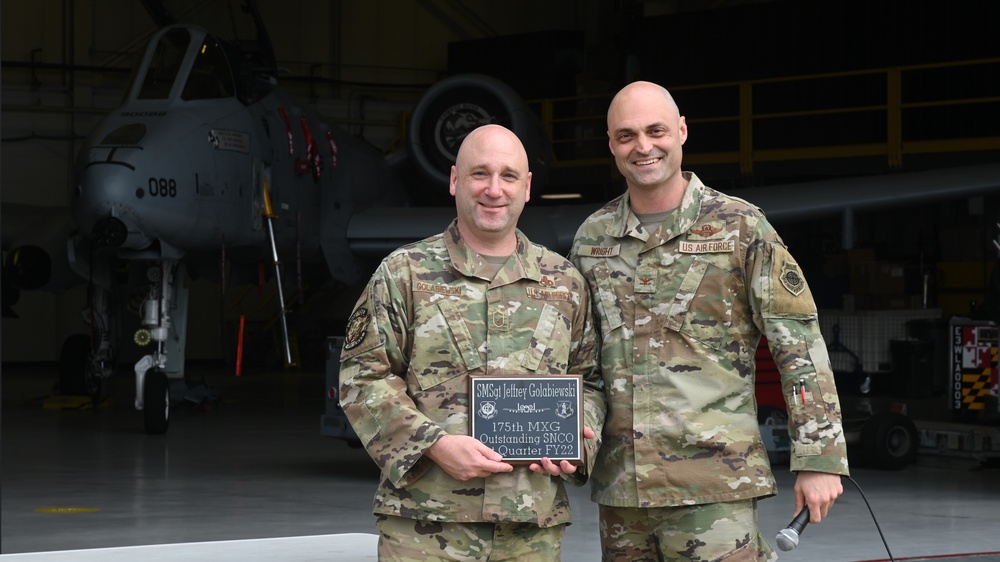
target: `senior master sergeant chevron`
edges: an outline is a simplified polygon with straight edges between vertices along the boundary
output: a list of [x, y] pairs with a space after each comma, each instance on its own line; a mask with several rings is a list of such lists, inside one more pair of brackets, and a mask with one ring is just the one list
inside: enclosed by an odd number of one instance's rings
[[680, 171], [682, 148], [688, 128], [669, 92], [654, 83], [636, 82], [624, 87], [613, 99], [607, 115], [609, 145], [628, 190], [589, 217], [579, 228], [570, 256], [590, 285], [601, 342], [601, 370], [609, 403], [602, 444], [591, 480], [592, 497], [599, 505], [603, 560], [720, 561], [761, 561], [774, 559], [774, 553], [757, 529], [756, 500], [777, 492], [756, 419], [754, 355], [763, 332], [779, 368], [788, 409], [792, 442], [791, 470], [798, 473], [795, 488], [795, 514], [808, 504], [813, 524], [820, 522], [842, 490], [840, 475], [848, 474], [845, 439], [831, 365], [818, 326], [816, 306], [798, 266], [759, 208], [705, 186], [693, 173]]
[[[530, 174], [524, 148], [512, 132], [496, 124], [476, 128], [463, 142], [451, 172], [450, 191], [456, 197], [457, 219], [441, 234], [398, 249], [383, 260], [351, 316], [341, 360], [341, 403], [354, 429], [383, 474], [374, 499], [380, 561], [479, 560], [559, 561], [562, 536], [571, 514], [563, 480], [583, 484], [591, 468], [605, 414], [605, 399], [595, 367], [595, 336], [586, 281], [568, 260], [528, 240], [515, 226], [530, 192]], [[554, 463], [545, 458], [527, 466], [504, 463], [501, 455], [468, 434], [469, 375], [520, 375], [583, 374], [584, 421], [584, 464]]]

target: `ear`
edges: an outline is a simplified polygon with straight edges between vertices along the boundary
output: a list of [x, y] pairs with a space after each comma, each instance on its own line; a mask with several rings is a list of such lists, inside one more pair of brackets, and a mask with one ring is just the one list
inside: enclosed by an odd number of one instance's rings
[[525, 202], [530, 201], [530, 192], [532, 173], [529, 171], [526, 178], [525, 193]]
[[688, 130], [685, 117], [681, 116], [679, 120], [679, 129], [678, 127], [680, 141], [682, 145], [685, 143], [688, 135]]
[[449, 186], [449, 191], [452, 196], [455, 196], [456, 192], [457, 184], [457, 171], [454, 165], [451, 168]]

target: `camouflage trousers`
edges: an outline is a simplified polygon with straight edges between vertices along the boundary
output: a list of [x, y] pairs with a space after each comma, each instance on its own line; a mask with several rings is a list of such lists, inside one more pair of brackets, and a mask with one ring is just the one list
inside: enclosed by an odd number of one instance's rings
[[426, 562], [435, 561], [476, 562], [513, 561], [536, 562], [551, 562], [560, 560], [561, 546], [566, 524], [545, 528], [526, 523], [462, 523], [423, 521], [378, 514], [376, 524], [380, 534], [378, 545], [378, 561], [383, 562]]
[[652, 562], [771, 562], [778, 558], [758, 530], [756, 499], [744, 501], [660, 508], [624, 508], [599, 505], [600, 535], [604, 562], [619, 561]]

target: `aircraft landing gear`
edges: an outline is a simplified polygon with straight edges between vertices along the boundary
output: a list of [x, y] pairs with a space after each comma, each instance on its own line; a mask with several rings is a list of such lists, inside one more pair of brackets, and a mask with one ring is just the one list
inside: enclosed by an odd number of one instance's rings
[[170, 400], [169, 383], [166, 374], [158, 370], [154, 370], [147, 373], [144, 380], [143, 395], [144, 406], [143, 411], [145, 430], [147, 434], [165, 434], [169, 427]]
[[163, 260], [149, 266], [147, 273], [149, 284], [149, 293], [142, 306], [143, 337], [139, 338], [155, 345], [153, 352], [143, 356], [135, 365], [136, 395], [135, 404], [136, 410], [142, 410], [146, 434], [164, 434], [169, 427], [170, 394], [169, 389], [170, 378], [184, 379], [184, 346], [186, 335], [188, 292], [184, 285], [184, 266], [175, 261]]
[[114, 362], [98, 349], [93, 349], [90, 336], [83, 334], [75, 334], [68, 337], [64, 342], [60, 351], [58, 379], [58, 387], [60, 395], [88, 396], [95, 406], [101, 401], [102, 391], [104, 384], [113, 374], [113, 368]]
[[[89, 327], [89, 334], [73, 334], [66, 338], [60, 350], [58, 366], [58, 393], [65, 396], [85, 396], [90, 398], [94, 407], [101, 401], [104, 384], [113, 376], [116, 365], [114, 348], [111, 344], [113, 337], [111, 330], [111, 305], [112, 299], [110, 291], [105, 284], [96, 283], [91, 285], [87, 306], [81, 312], [84, 322]], [[102, 280], [104, 276], [99, 272], [94, 276]]]

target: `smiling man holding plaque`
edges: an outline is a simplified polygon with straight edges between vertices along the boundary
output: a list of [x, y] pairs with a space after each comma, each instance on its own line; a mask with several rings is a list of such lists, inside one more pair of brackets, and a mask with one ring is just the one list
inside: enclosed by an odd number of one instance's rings
[[[589, 298], [584, 279], [565, 258], [528, 240], [515, 226], [530, 193], [531, 176], [524, 148], [513, 132], [495, 124], [473, 130], [463, 142], [451, 172], [450, 191], [456, 200], [457, 218], [443, 233], [396, 250], [383, 260], [351, 315], [341, 359], [341, 403], [357, 435], [383, 473], [373, 504], [380, 536], [379, 560], [387, 561], [503, 559], [547, 562], [559, 559], [563, 532], [571, 517], [564, 481], [582, 485], [590, 472], [605, 414], [605, 399], [595, 367], [595, 343]], [[534, 441], [567, 439], [567, 433], [583, 450], [579, 462], [549, 460], [561, 449], [536, 448]], [[489, 432], [469, 434], [473, 406], [487, 422], [505, 409], [520, 409], [516, 418], [497, 417]], [[510, 386], [480, 389], [482, 400], [474, 403], [473, 380], [514, 378]], [[518, 384], [577, 381], [577, 390], [549, 385], [533, 386], [532, 396]], [[528, 461], [513, 463], [497, 451], [502, 441], [504, 451], [528, 454]], [[565, 431], [560, 415], [568, 419], [583, 410], [572, 430]], [[543, 410], [554, 415], [543, 418], [530, 416]], [[477, 438], [476, 434], [494, 442], [492, 447]]]

